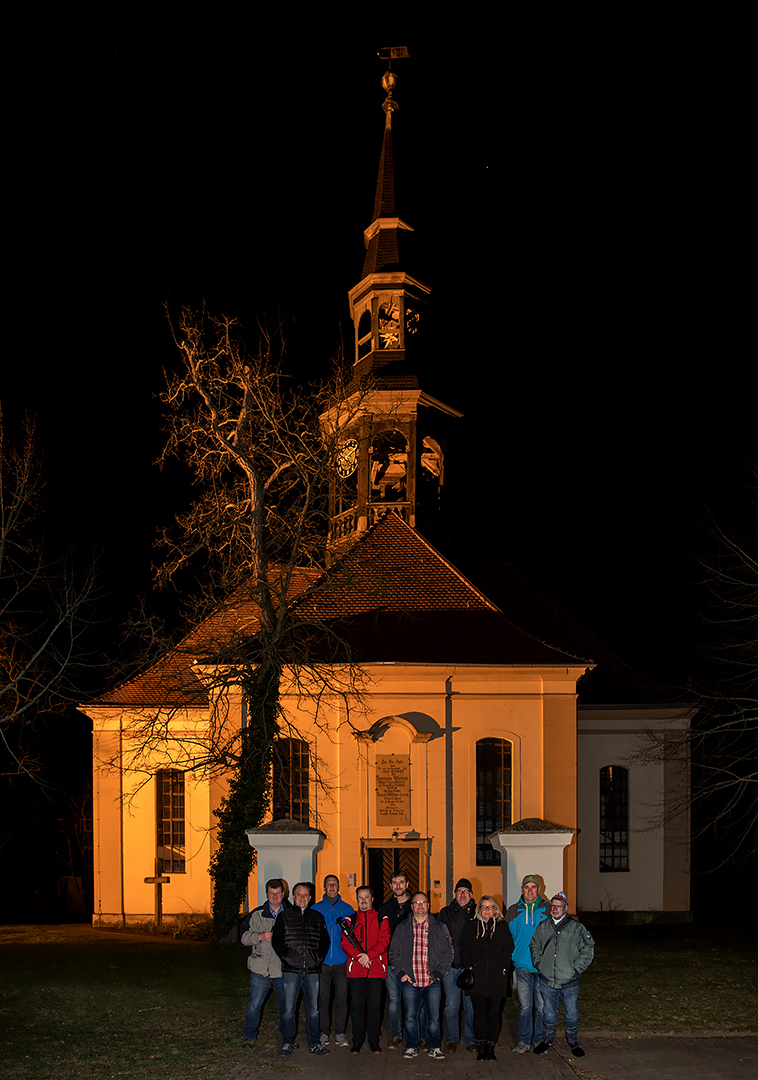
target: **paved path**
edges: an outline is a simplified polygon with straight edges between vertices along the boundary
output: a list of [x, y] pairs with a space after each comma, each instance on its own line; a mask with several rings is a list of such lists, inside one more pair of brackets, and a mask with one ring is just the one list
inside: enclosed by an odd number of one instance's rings
[[332, 1045], [329, 1056], [315, 1057], [300, 1049], [287, 1058], [277, 1057], [275, 1050], [241, 1051], [241, 1061], [230, 1071], [229, 1080], [263, 1080], [273, 1073], [299, 1075], [318, 1079], [366, 1076], [373, 1080], [411, 1080], [436, 1076], [458, 1080], [501, 1077], [505, 1073], [514, 1080], [558, 1080], [562, 1077], [566, 1080], [754, 1080], [758, 1075], [758, 1036], [724, 1036], [716, 1038], [661, 1036], [636, 1038], [588, 1035], [581, 1040], [587, 1055], [581, 1059], [572, 1058], [563, 1040], [556, 1040], [556, 1049], [538, 1057], [533, 1054], [518, 1056], [510, 1054], [510, 1044], [497, 1047], [497, 1062], [481, 1063], [462, 1048], [442, 1061], [432, 1061], [422, 1052], [416, 1060], [406, 1061], [400, 1051], [387, 1051], [375, 1056], [365, 1046], [358, 1057]]

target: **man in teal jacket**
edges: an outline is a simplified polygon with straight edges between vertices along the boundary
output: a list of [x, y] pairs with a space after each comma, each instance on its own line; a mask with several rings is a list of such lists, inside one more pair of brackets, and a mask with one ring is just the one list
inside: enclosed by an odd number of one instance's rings
[[527, 1053], [532, 1045], [541, 1044], [543, 1036], [543, 1002], [539, 987], [539, 976], [531, 961], [530, 942], [537, 926], [548, 918], [547, 903], [539, 894], [540, 885], [537, 876], [527, 874], [522, 880], [521, 899], [507, 909], [506, 917], [514, 942], [512, 958], [515, 965], [515, 982], [520, 1005], [518, 1042], [512, 1052], [518, 1054]]
[[594, 959], [594, 940], [586, 928], [568, 915], [569, 900], [563, 892], [559, 892], [550, 900], [550, 917], [537, 927], [529, 944], [533, 965], [538, 970], [543, 1001], [543, 1040], [533, 1051], [538, 1055], [550, 1049], [556, 1033], [559, 999], [563, 1005], [566, 1038], [573, 1055], [577, 1057], [585, 1056], [578, 1042], [578, 1028], [579, 1024], [578, 1001], [580, 978]]

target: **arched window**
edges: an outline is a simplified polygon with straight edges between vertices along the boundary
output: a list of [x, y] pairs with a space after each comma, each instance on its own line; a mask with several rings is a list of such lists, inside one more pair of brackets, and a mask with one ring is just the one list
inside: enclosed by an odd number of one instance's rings
[[358, 324], [357, 337], [357, 343], [358, 347], [357, 358], [360, 359], [371, 351], [372, 346], [371, 331], [371, 312], [367, 309], [361, 316]]
[[406, 439], [402, 432], [395, 430], [387, 430], [376, 435], [371, 446], [371, 501], [399, 502], [406, 500], [407, 467], [408, 463], [408, 447]]
[[629, 828], [629, 776], [628, 769], [617, 765], [601, 767], [599, 779], [599, 832], [600, 836], [599, 857], [599, 868], [601, 872], [628, 872], [630, 868], [628, 844]]
[[506, 740], [495, 738], [487, 738], [476, 742], [476, 865], [501, 865], [500, 851], [493, 848], [487, 838], [491, 833], [511, 824], [512, 806], [512, 744]]
[[280, 739], [275, 743], [273, 770], [273, 820], [288, 818], [309, 825], [309, 753], [307, 741], [295, 739]]

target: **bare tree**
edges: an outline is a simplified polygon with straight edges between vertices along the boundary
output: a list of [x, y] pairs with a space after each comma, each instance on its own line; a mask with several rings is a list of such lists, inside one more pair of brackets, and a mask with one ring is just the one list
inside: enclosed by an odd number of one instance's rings
[[[244, 829], [260, 824], [270, 806], [272, 769], [279, 737], [299, 736], [281, 703], [282, 693], [301, 695], [315, 704], [317, 723], [320, 700], [338, 695], [343, 701], [359, 698], [359, 670], [353, 666], [349, 646], [325, 623], [311, 623], [292, 614], [299, 596], [320, 577], [328, 516], [328, 480], [338, 452], [341, 426], [358, 404], [358, 395], [346, 395], [337, 375], [330, 383], [296, 387], [284, 374], [271, 337], [261, 330], [260, 351], [253, 357], [243, 348], [236, 320], [184, 309], [171, 329], [181, 360], [178, 371], [167, 373], [168, 440], [160, 463], [176, 456], [190, 467], [198, 497], [159, 538], [164, 557], [155, 575], [160, 586], [174, 585], [188, 601], [189, 633], [166, 659], [165, 687], [173, 687], [182, 654], [193, 659], [193, 675], [199, 670], [212, 707], [208, 727], [195, 739], [185, 731], [171, 744], [171, 716], [182, 710], [181, 694], [171, 690], [177, 705], [144, 715], [144, 722], [133, 727], [133, 769], [154, 760], [157, 746], [183, 770], [228, 775], [229, 790], [218, 811], [217, 847], [211, 861], [215, 932], [220, 938], [233, 931], [253, 862]], [[228, 692], [233, 688], [244, 699], [245, 723], [239, 728], [228, 723]], [[342, 421], [325, 425], [322, 417], [340, 401]]]
[[91, 603], [94, 598], [94, 567], [92, 563], [78, 582], [69, 561], [49, 557], [39, 536], [44, 482], [40, 458], [36, 452], [34, 422], [27, 418], [19, 446], [5, 442], [2, 412], [0, 408], [0, 735], [3, 745], [4, 776], [38, 774], [41, 762], [34, 744], [35, 726], [41, 714], [66, 708], [78, 700], [76, 679], [86, 661], [81, 645], [91, 622]]
[[693, 729], [693, 808], [700, 813], [702, 828], [714, 839], [722, 860], [754, 860], [758, 855], [758, 469], [750, 464], [746, 506], [727, 529], [711, 518], [709, 523], [710, 553], [700, 560], [705, 598], [703, 613], [702, 673], [696, 685], [701, 712]]
[[690, 702], [694, 715], [690, 729], [659, 734], [640, 740], [635, 758], [638, 763], [666, 760], [670, 764], [679, 763], [686, 774], [691, 769], [691, 782], [680, 786], [681, 795], [651, 813], [651, 825], [684, 813], [692, 816], [692, 841], [699, 846], [708, 869], [718, 869], [729, 863], [754, 861], [758, 855], [758, 527], [758, 471], [750, 464], [745, 507], [739, 510], [732, 525], [724, 527], [709, 514], [705, 533], [706, 553], [697, 558], [701, 599], [701, 638], [696, 675], [681, 696]]

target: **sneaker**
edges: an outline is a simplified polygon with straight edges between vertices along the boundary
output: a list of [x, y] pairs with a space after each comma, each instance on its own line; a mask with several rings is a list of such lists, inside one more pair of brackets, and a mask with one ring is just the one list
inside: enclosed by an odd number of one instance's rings
[[539, 1055], [549, 1050], [551, 1046], [551, 1044], [545, 1041], [541, 1041], [538, 1045], [534, 1047], [534, 1053]]
[[408, 1048], [405, 1052], [403, 1056], [406, 1059], [414, 1059], [418, 1057], [418, 1049], [414, 1048]]
[[330, 1039], [329, 1033], [321, 1033], [320, 1038], [320, 1046], [328, 1046]]
[[253, 1050], [255, 1046], [256, 1042], [256, 1038], [247, 1038], [243, 1040], [243, 1048]]
[[523, 1054], [528, 1053], [530, 1048], [528, 1044], [519, 1043], [512, 1049], [512, 1053], [517, 1054]]
[[438, 1046], [428, 1050], [428, 1056], [433, 1059], [438, 1060], [445, 1060], [445, 1055]]
[[478, 1046], [475, 1042], [471, 1044], [467, 1044], [466, 1049], [468, 1052], [473, 1053], [477, 1051], [478, 1051]]
[[581, 1057], [585, 1056], [585, 1051], [577, 1044], [569, 1044], [572, 1054], [576, 1057]]
[[397, 1036], [392, 1038], [387, 1048], [391, 1050], [400, 1048], [402, 1045], [402, 1041], [401, 1037]]
[[294, 1049], [294, 1044], [290, 1043], [284, 1043], [281, 1048], [279, 1052], [279, 1056], [286, 1056], [292, 1053]]
[[327, 1054], [330, 1052], [328, 1048], [321, 1044], [319, 1044], [309, 1048], [309, 1053], [320, 1056]]

